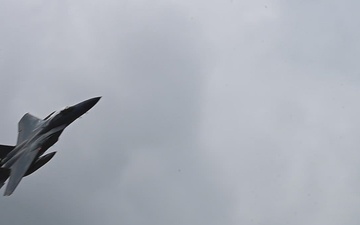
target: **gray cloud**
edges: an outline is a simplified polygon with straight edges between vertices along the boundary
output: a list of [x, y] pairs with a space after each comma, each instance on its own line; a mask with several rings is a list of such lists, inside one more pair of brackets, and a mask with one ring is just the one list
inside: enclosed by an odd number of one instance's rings
[[[220, 212], [226, 218], [226, 203], [204, 170], [198, 150], [197, 136], [201, 109], [202, 82], [204, 71], [201, 55], [207, 51], [200, 33], [184, 11], [162, 3], [148, 11], [147, 6], [135, 5], [123, 13], [127, 16], [119, 16], [122, 10], [102, 15], [103, 6], [95, 6], [82, 10], [75, 5], [68, 6], [52, 3], [43, 8], [38, 5], [27, 8], [34, 17], [29, 20], [16, 21], [20, 24], [27, 24], [28, 33], [20, 28], [8, 36], [14, 35], [22, 41], [23, 48], [17, 49], [22, 56], [16, 60], [24, 66], [13, 73], [18, 74], [18, 92], [11, 98], [13, 110], [22, 113], [28, 110], [36, 115], [44, 116], [54, 108], [81, 100], [89, 95], [104, 95], [100, 105], [68, 129], [54, 149], [59, 151], [55, 161], [32, 179], [26, 179], [16, 192], [23, 192], [2, 203], [7, 209], [0, 214], [4, 220], [41, 224], [50, 223], [55, 220], [60, 223], [74, 224], [163, 223], [183, 224], [188, 223], [217, 223], [223, 219], [217, 217]], [[132, 14], [131, 10], [145, 11], [141, 17]], [[48, 22], [35, 19], [32, 10], [39, 10], [37, 16]], [[26, 216], [14, 217], [15, 213], [26, 212]], [[225, 206], [219, 213], [218, 204]], [[28, 36], [22, 37], [24, 31]], [[27, 201], [27, 206], [21, 203]]]
[[146, 2], [90, 1], [62, 2], [24, 1], [20, 5], [5, 0], [0, 9], [0, 57], [2, 118], [1, 143], [11, 144], [16, 140], [16, 123], [26, 111], [43, 118], [53, 110], [98, 95], [104, 96], [97, 106], [67, 129], [53, 150], [59, 152], [51, 162], [31, 177], [25, 178], [13, 195], [0, 201], [0, 216], [5, 223], [49, 224], [54, 222], [62, 224], [249, 224], [356, 224], [359, 206], [358, 187], [358, 108], [357, 29], [356, 5], [336, 2], [283, 2], [249, 1], [207, 2], [199, 1], [170, 3], [165, 1]]

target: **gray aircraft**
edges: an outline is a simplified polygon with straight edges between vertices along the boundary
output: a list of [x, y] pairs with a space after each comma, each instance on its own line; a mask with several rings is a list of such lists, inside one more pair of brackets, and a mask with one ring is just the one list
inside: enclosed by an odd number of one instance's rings
[[43, 155], [45, 151], [57, 142], [60, 135], [66, 127], [94, 106], [98, 102], [101, 97], [95, 97], [82, 102], [73, 106], [69, 106], [57, 112], [53, 112], [43, 119], [38, 118], [28, 113], [25, 114], [18, 123], [18, 136], [16, 146], [0, 145], [0, 188], [4, 185], [5, 181], [9, 178], [4, 195], [5, 196], [11, 195], [23, 177], [30, 175], [52, 159], [56, 152], [54, 152]]

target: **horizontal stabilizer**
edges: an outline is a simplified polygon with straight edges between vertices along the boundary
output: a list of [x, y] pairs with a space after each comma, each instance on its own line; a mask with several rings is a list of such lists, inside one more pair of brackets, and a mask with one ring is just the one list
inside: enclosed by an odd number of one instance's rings
[[5, 182], [8, 178], [10, 174], [10, 169], [2, 168], [0, 168], [0, 189], [4, 184]]
[[8, 153], [9, 153], [16, 147], [14, 146], [4, 145], [0, 145], [0, 159], [2, 159], [6, 157]]
[[15, 163], [11, 165], [10, 177], [9, 178], [6, 189], [3, 196], [7, 196], [11, 195], [23, 177], [30, 166], [34, 160], [39, 151], [39, 149], [37, 149], [25, 148], [21, 155], [20, 156], [16, 161]]

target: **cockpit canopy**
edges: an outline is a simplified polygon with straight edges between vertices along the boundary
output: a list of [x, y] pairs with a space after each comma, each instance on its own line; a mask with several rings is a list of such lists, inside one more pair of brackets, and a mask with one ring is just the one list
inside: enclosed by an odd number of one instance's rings
[[56, 111], [54, 111], [51, 113], [42, 120], [46, 120], [50, 118]]
[[59, 111], [54, 111], [44, 118], [44, 120], [49, 120], [47, 119], [54, 118], [59, 116], [63, 116], [74, 110], [74, 108], [72, 107], [65, 107], [65, 108]]

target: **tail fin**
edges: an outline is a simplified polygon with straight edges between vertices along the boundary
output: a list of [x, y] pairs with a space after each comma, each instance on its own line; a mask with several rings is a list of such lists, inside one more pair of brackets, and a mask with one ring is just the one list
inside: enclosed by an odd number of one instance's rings
[[11, 152], [15, 147], [15, 146], [4, 145], [0, 145], [0, 159], [1, 159], [5, 158], [7, 154]]

